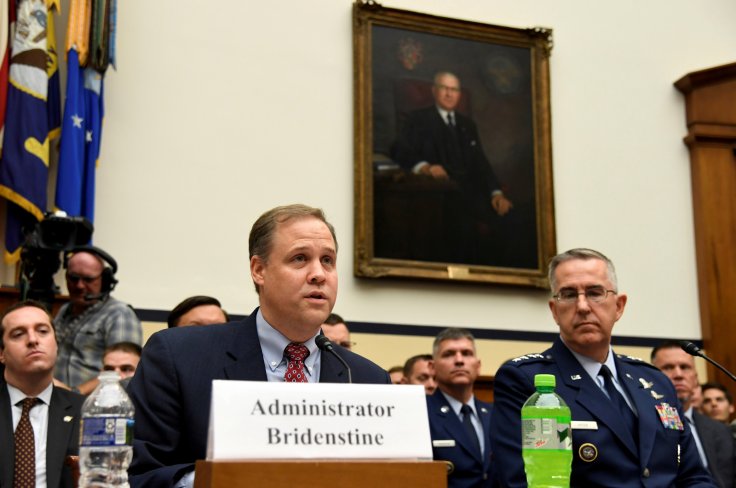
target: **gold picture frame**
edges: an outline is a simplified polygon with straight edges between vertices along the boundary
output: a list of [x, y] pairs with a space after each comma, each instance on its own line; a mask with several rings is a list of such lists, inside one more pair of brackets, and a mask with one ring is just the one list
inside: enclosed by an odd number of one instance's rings
[[[354, 67], [355, 213], [354, 275], [369, 278], [410, 278], [503, 284], [547, 288], [546, 264], [556, 252], [552, 171], [549, 64], [553, 31], [543, 28], [512, 28], [452, 19], [383, 7], [375, 2], [356, 1], [353, 7]], [[504, 202], [511, 202], [512, 208], [503, 216]], [[448, 108], [454, 114], [448, 115], [432, 107]], [[440, 98], [454, 91], [454, 101]]]

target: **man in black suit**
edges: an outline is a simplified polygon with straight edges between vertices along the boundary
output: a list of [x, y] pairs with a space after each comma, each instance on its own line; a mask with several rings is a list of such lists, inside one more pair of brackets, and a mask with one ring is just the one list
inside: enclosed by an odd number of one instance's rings
[[435, 75], [432, 89], [435, 105], [410, 113], [392, 150], [392, 158], [407, 171], [442, 181], [448, 181], [456, 185], [454, 196], [449, 193], [445, 210], [450, 218], [444, 236], [448, 243], [445, 249], [451, 261], [467, 263], [478, 263], [481, 251], [473, 247], [490, 232], [488, 228], [493, 211], [499, 216], [507, 215], [513, 204], [504, 196], [501, 187], [485, 155], [475, 122], [456, 111], [461, 97], [460, 79], [451, 72], [440, 72]]
[[[0, 487], [44, 485], [51, 488], [75, 486], [71, 469], [66, 463], [68, 456], [77, 456], [79, 451], [79, 424], [81, 408], [84, 399], [81, 395], [53, 386], [53, 371], [57, 355], [57, 346], [55, 333], [50, 316], [43, 304], [33, 301], [25, 301], [10, 307], [0, 317], [0, 360], [4, 366], [4, 381], [0, 382]], [[16, 469], [16, 436], [21, 437], [19, 430], [28, 425], [27, 418], [30, 423], [35, 447], [32, 464], [26, 471], [28, 478], [23, 478], [23, 469]], [[23, 415], [23, 405], [28, 397], [32, 399], [27, 415]], [[42, 432], [46, 438], [37, 438]], [[45, 465], [45, 470], [37, 468]]]
[[699, 385], [693, 357], [684, 351], [676, 341], [664, 341], [652, 350], [651, 357], [652, 364], [661, 370], [672, 382], [676, 390], [687, 420], [690, 424], [692, 434], [698, 449], [702, 461], [720, 488], [733, 488], [736, 484], [736, 449], [729, 427], [722, 423], [713, 420], [695, 410], [692, 404], [692, 393], [694, 388]]
[[[249, 239], [250, 271], [261, 304], [245, 321], [204, 327], [178, 327], [159, 332], [149, 339], [128, 390], [136, 408], [133, 462], [129, 470], [131, 486], [192, 486], [194, 462], [205, 457], [206, 452], [212, 383], [214, 379], [348, 383], [348, 372], [336, 358], [318, 348], [315, 343], [320, 327], [331, 312], [337, 296], [337, 245], [333, 227], [327, 222], [321, 210], [303, 205], [291, 205], [273, 209], [263, 214], [253, 226]], [[335, 344], [336, 351], [350, 366], [353, 383], [391, 383], [388, 374], [375, 364]], [[288, 356], [296, 349], [307, 355], [298, 360]]]
[[448, 478], [448, 488], [490, 487], [492, 482], [491, 467], [491, 446], [490, 431], [491, 405], [476, 399], [473, 393], [473, 386], [480, 373], [481, 362], [476, 353], [473, 335], [465, 329], [449, 328], [440, 332], [434, 340], [431, 368], [437, 383], [437, 390], [431, 395], [427, 396], [427, 404], [434, 459], [449, 463]]

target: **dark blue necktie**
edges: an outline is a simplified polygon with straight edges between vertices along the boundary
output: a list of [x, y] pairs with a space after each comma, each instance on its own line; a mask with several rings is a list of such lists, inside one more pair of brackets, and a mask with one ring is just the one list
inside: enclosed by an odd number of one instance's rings
[[480, 445], [475, 428], [474, 427], [471, 420], [472, 410], [470, 406], [464, 403], [461, 408], [461, 412], [463, 417], [463, 424], [472, 442], [478, 453], [481, 453]]
[[637, 421], [634, 413], [618, 390], [615, 387], [613, 382], [612, 373], [606, 365], [602, 365], [598, 374], [604, 378], [604, 385], [610, 399], [621, 415], [636, 444], [638, 444], [637, 437]]

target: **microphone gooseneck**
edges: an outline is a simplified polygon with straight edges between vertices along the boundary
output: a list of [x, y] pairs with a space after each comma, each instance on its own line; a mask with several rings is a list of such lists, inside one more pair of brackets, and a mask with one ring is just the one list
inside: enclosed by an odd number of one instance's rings
[[345, 368], [347, 372], [348, 378], [348, 383], [352, 383], [352, 377], [351, 370], [349, 366], [340, 355], [336, 352], [332, 343], [327, 337], [321, 334], [316, 337], [315, 341], [318, 348], [322, 351], [326, 351], [332, 354]]
[[690, 341], [680, 340], [679, 343], [681, 348], [687, 353], [693, 356], [701, 357], [719, 369], [727, 375], [731, 380], [736, 381], [736, 377], [732, 373], [715, 361], [710, 358], [698, 347]]

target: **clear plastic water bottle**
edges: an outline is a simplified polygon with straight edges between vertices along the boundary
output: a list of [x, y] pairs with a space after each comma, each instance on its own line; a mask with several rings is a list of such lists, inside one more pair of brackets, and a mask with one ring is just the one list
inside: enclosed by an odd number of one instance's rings
[[113, 371], [104, 371], [99, 376], [100, 384], [85, 401], [82, 408], [79, 462], [80, 471], [79, 488], [108, 488], [129, 487], [127, 470], [132, 458], [132, 441], [134, 410], [131, 400], [119, 382], [119, 374]]
[[529, 488], [568, 488], [570, 484], [570, 477], [572, 457], [571, 411], [564, 401], [554, 390], [556, 383], [555, 376], [550, 374], [536, 374], [534, 380], [536, 391], [525, 403], [521, 409], [522, 429], [522, 452], [527, 480]]

